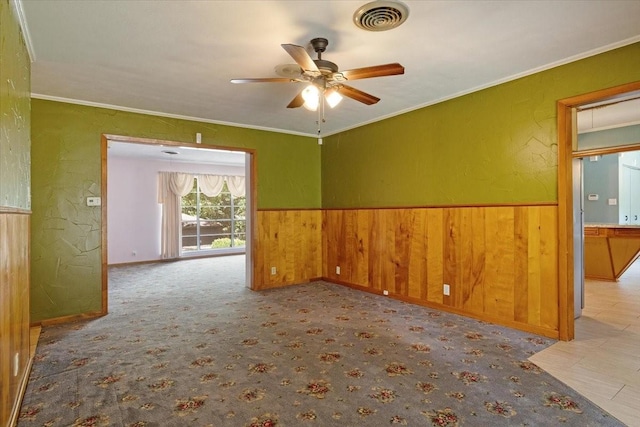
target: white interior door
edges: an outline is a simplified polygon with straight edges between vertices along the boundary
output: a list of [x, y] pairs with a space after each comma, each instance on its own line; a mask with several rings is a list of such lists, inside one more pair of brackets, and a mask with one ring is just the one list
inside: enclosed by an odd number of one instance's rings
[[619, 164], [620, 171], [619, 176], [619, 224], [626, 225], [631, 223], [630, 212], [631, 214], [631, 190], [630, 186], [631, 182], [631, 169], [626, 165], [621, 162]]

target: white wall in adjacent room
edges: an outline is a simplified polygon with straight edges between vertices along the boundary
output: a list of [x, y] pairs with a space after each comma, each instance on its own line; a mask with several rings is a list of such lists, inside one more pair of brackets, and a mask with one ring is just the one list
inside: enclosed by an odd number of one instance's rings
[[160, 260], [161, 205], [157, 202], [158, 180], [158, 172], [163, 171], [231, 175], [245, 175], [244, 165], [239, 167], [184, 163], [146, 159], [130, 158], [110, 156], [108, 160], [107, 183], [107, 210], [108, 264], [116, 264]]

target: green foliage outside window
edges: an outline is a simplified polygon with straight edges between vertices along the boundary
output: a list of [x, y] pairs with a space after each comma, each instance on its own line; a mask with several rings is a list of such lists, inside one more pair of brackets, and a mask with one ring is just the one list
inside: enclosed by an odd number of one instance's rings
[[[200, 234], [200, 244], [202, 248], [217, 248], [240, 247], [245, 246], [246, 234], [246, 197], [232, 197], [225, 182], [222, 191], [218, 196], [210, 197], [198, 191], [197, 180], [194, 180], [194, 187], [190, 193], [182, 197], [183, 231], [183, 247], [193, 250], [193, 242], [197, 235], [196, 228]], [[234, 239], [233, 246], [230, 245], [232, 236]]]
[[[211, 248], [215, 249], [222, 248], [228, 248], [232, 247], [231, 244], [231, 239], [229, 238], [220, 238], [214, 240], [211, 245]], [[235, 238], [233, 247], [241, 247], [245, 246], [246, 241], [241, 239]]]

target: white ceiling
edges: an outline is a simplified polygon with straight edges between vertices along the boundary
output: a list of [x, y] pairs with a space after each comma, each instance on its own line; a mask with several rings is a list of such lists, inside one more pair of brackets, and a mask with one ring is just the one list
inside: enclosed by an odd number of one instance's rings
[[411, 13], [403, 25], [390, 31], [368, 32], [357, 28], [352, 21], [353, 12], [368, 0], [312, 1], [271, 0], [247, 1], [56, 0], [16, 0], [21, 13], [32, 58], [32, 91], [35, 98], [56, 99], [242, 126], [315, 136], [317, 115], [302, 108], [288, 110], [286, 106], [302, 87], [300, 83], [257, 83], [237, 85], [229, 82], [231, 78], [276, 77], [275, 66], [294, 62], [280, 45], [286, 42], [306, 46], [313, 37], [328, 37], [329, 44], [322, 58], [337, 63], [342, 70], [399, 61], [407, 71], [402, 75], [353, 81], [350, 85], [382, 99], [370, 107], [347, 98], [327, 115], [321, 130], [323, 136], [389, 117], [557, 65], [640, 40], [640, 0], [621, 1], [404, 1]]
[[202, 164], [229, 166], [244, 166], [246, 156], [244, 152], [204, 148], [173, 146], [169, 146], [113, 141], [108, 141], [108, 156], [140, 159], [151, 159], [179, 163]]

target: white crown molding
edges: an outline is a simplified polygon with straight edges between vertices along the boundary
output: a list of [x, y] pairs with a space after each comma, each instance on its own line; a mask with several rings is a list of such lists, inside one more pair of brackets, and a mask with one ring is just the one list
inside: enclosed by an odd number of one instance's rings
[[12, 7], [15, 11], [20, 27], [22, 31], [24, 40], [30, 60], [32, 63], [36, 61], [36, 57], [35, 52], [30, 34], [24, 12], [21, 0], [11, 0]]
[[271, 132], [280, 133], [313, 138], [314, 142], [317, 138], [317, 135], [280, 129], [257, 126], [242, 124], [202, 118], [140, 109], [87, 101], [60, 97], [45, 95], [44, 94], [32, 93], [31, 98], [86, 106], [142, 114], [198, 122], [250, 129]]

